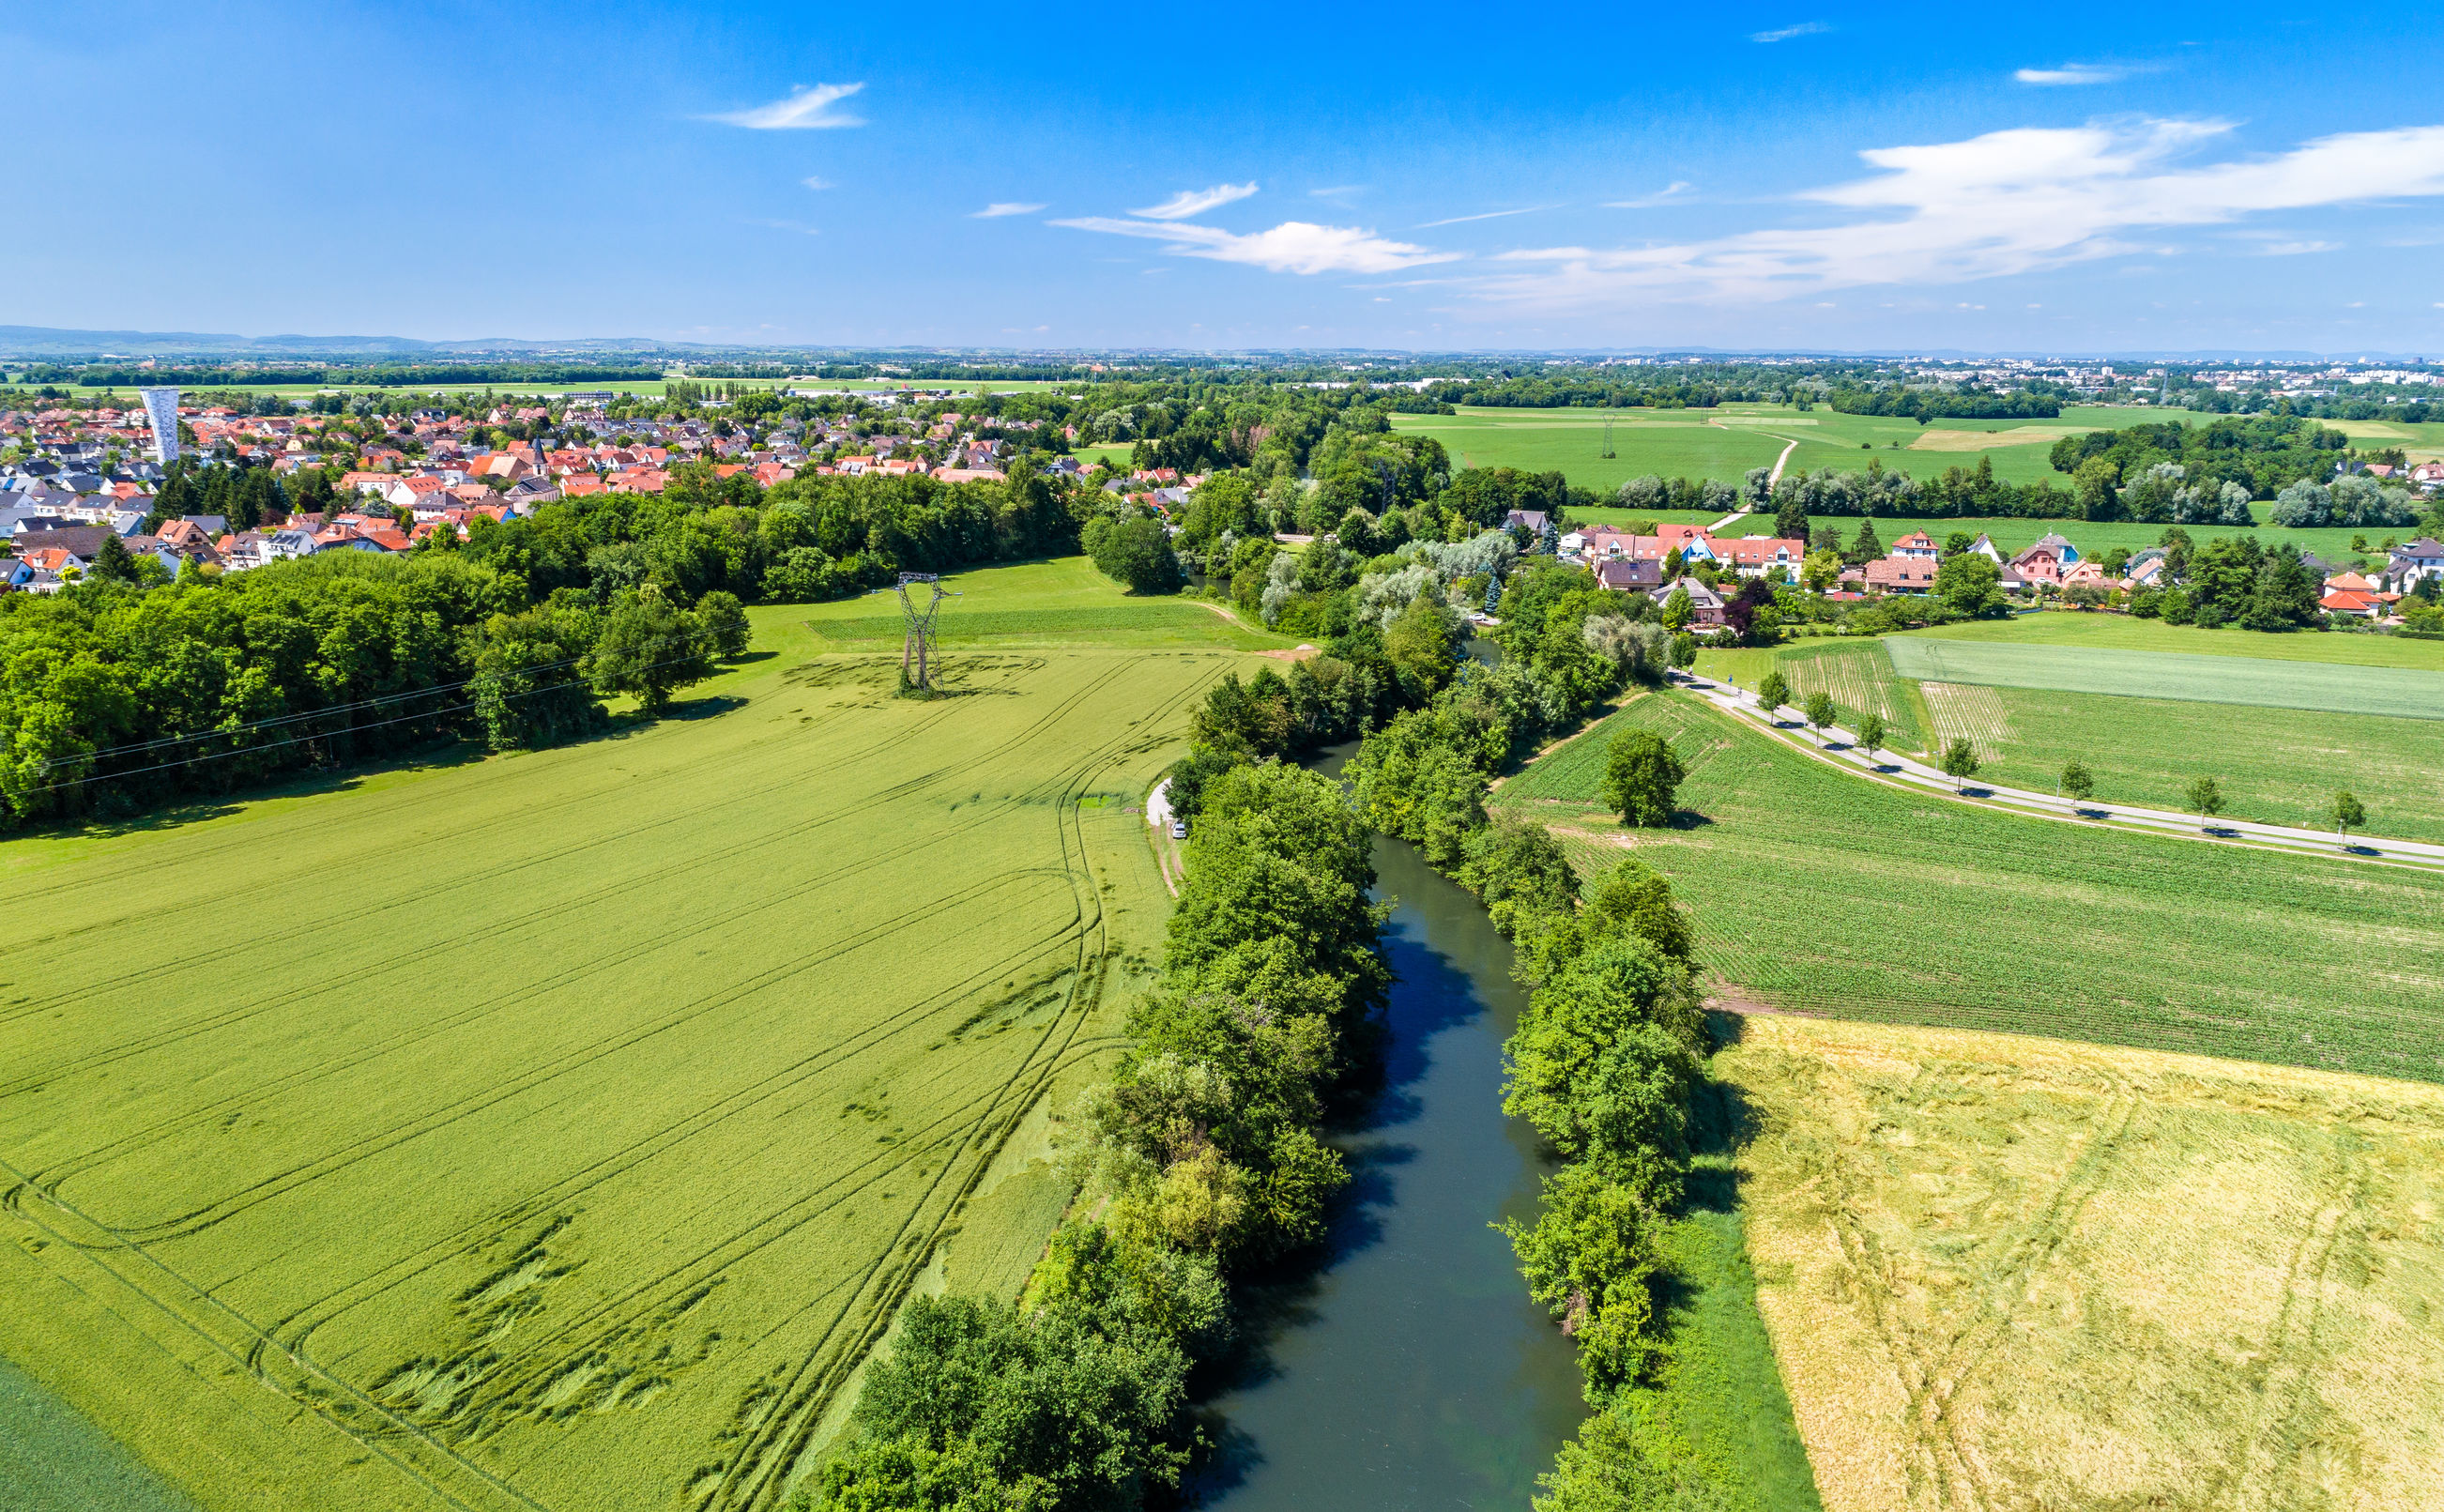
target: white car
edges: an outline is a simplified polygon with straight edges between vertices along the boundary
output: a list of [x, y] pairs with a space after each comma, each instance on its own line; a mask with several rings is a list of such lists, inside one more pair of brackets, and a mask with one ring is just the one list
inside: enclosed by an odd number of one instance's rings
[[1185, 839], [1188, 836], [1188, 827], [1184, 820], [1175, 820], [1172, 825], [1171, 833], [1174, 839]]

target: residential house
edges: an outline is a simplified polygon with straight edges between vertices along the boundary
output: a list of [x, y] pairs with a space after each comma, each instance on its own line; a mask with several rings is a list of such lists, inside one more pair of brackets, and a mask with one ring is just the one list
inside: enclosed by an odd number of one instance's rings
[[2444, 544], [2432, 538], [2423, 537], [2409, 544], [2394, 548], [2382, 572], [2387, 586], [2393, 591], [2406, 593], [2420, 581], [2433, 579], [2444, 581]]
[[1939, 560], [1940, 548], [1925, 531], [1920, 529], [1901, 537], [1894, 543], [1887, 555], [1894, 558], [1933, 562]]
[[2066, 570], [2081, 561], [2076, 548], [2064, 538], [2050, 532], [2035, 544], [2013, 557], [2009, 564], [2022, 579], [2030, 583], [2059, 583]]
[[1868, 592], [1925, 594], [1932, 591], [1937, 565], [1934, 561], [1896, 553], [1866, 562], [1860, 576], [1861, 586]]
[[1505, 528], [1523, 528], [1532, 537], [1541, 536], [1550, 520], [1546, 511], [1513, 509], [1508, 512], [1504, 523]]
[[1600, 588], [1616, 591], [1648, 591], [1660, 586], [1661, 567], [1659, 562], [1612, 558], [1598, 562], [1594, 570]]
[[1658, 585], [1649, 590], [1649, 595], [1658, 605], [1667, 603], [1675, 592], [1685, 590], [1689, 597], [1693, 613], [1691, 622], [1692, 628], [1712, 628], [1726, 625], [1725, 600], [1719, 593], [1694, 577], [1683, 577], [1669, 586]]
[[1711, 555], [1719, 562], [1727, 562], [1743, 577], [1760, 577], [1781, 573], [1794, 582], [1807, 549], [1805, 540], [1758, 537], [1748, 537], [1728, 541], [1707, 538]]

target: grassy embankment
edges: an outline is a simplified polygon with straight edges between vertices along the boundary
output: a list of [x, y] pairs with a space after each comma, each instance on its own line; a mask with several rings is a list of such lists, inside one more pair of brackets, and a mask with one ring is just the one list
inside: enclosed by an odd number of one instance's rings
[[872, 614], [865, 604], [756, 609], [760, 655], [692, 693], [666, 721], [563, 749], [386, 772], [113, 832], [21, 838], [0, 845], [0, 897], [22, 918], [0, 993], [0, 1176], [9, 1184], [0, 1282], [14, 1299], [5, 1355], [209, 1508], [773, 1506], [800, 1452], [839, 1419], [860, 1361], [915, 1286], [1014, 1290], [1070, 1193], [1050, 1161], [1050, 1097], [1095, 1077], [1158, 951], [1168, 903], [1131, 803], [1172, 753], [1186, 706], [1256, 638], [1204, 610], [1129, 601], [1073, 562], [964, 574], [946, 615], [1035, 616], [1024, 644], [952, 645], [945, 699], [891, 698], [898, 652], [843, 654], [806, 625]]
[[1827, 1508], [1844, 1512], [2125, 1506], [2425, 1508], [2444, 1500], [2444, 1352], [2433, 1321], [2444, 1308], [2444, 1094], [2433, 1087], [2003, 1035], [1752, 1017], [1714, 1068], [1739, 1091], [1750, 1122], [1738, 1164], [1758, 1297]]
[[[1540, 762], [1500, 790], [1495, 802], [1555, 826], [1589, 871], [1611, 861], [1625, 843], [1667, 875], [1693, 913], [1711, 968], [1769, 1006], [1881, 1022], [2005, 1030], [2427, 1080], [2444, 1080], [2444, 876], [2335, 858], [2274, 854], [2029, 818], [1884, 786], [1822, 764], [1684, 693], [1654, 693], [1635, 700], [1597, 732]], [[1652, 727], [1673, 741], [1691, 771], [1679, 798], [1688, 819], [1673, 830], [1624, 831], [1596, 805], [1609, 731]]]

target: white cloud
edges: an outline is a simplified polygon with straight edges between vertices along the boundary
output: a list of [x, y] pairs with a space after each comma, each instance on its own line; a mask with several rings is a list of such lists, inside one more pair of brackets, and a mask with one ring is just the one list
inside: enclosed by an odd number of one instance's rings
[[1244, 185], [1221, 184], [1200, 191], [1182, 191], [1159, 205], [1130, 211], [1130, 214], [1146, 219], [1165, 221], [1188, 219], [1223, 205], [1251, 196], [1258, 192], [1257, 184], [1251, 181]]
[[2066, 86], [2099, 84], [2117, 82], [2126, 77], [2130, 70], [2121, 66], [2078, 63], [2066, 63], [2055, 68], [2023, 68], [2015, 71], [2013, 78], [2023, 83], [2044, 86]]
[[863, 120], [833, 109], [838, 102], [863, 90], [863, 83], [801, 87], [786, 99], [769, 104], [709, 117], [713, 120], [753, 129], [821, 129], [864, 125]]
[[1415, 229], [1428, 229], [1529, 213], [1559, 208], [1555, 205], [1539, 206], [1457, 216], [1423, 223]]
[[1379, 237], [1367, 230], [1290, 221], [1267, 230], [1242, 235], [1205, 226], [1134, 219], [1088, 217], [1055, 221], [1053, 225], [1102, 233], [1139, 237], [1163, 242], [1166, 253], [1256, 266], [1272, 271], [1309, 274], [1330, 271], [1379, 273], [1456, 259], [1461, 254], [1441, 252]]
[[825, 191], [838, 187], [834, 183], [818, 175], [806, 177], [801, 180], [804, 187], [813, 191]]
[[1824, 33], [1832, 29], [1829, 24], [1822, 22], [1806, 22], [1784, 28], [1750, 33], [1750, 41], [1760, 44], [1772, 44], [1804, 36]]
[[2269, 242], [2258, 249], [2264, 256], [2285, 256], [2307, 254], [2340, 249], [2343, 244], [2321, 240], [2291, 240]]
[[1308, 194], [1312, 197], [1337, 199], [1354, 195], [1363, 192], [1369, 186], [1353, 184], [1322, 187], [1309, 190]]
[[994, 218], [1037, 212], [1047, 207], [1042, 203], [1008, 202], [995, 202], [977, 212], [972, 213], [970, 218]]
[[1665, 299], [1755, 303], [1874, 285], [1943, 285], [2027, 272], [2153, 249], [2125, 239], [2128, 232], [2229, 224], [2251, 215], [2362, 201], [2444, 194], [2444, 125], [2326, 137], [2277, 155], [2191, 167], [2173, 161], [2228, 133], [2229, 125], [2213, 121], [2161, 120], [2076, 127], [2010, 129], [1955, 142], [1870, 150], [1861, 156], [1878, 174], [1799, 195], [1842, 216], [1832, 224], [1756, 230], [1706, 241], [1599, 250], [1581, 248], [1524, 249], [1503, 254], [1506, 262], [1546, 266], [1474, 281], [1477, 294], [1500, 302], [1563, 311], [1635, 305]]
[[1604, 202], [1604, 208], [1622, 208], [1633, 209], [1653, 208], [1688, 193], [1694, 187], [1689, 181], [1675, 181], [1664, 189], [1653, 194], [1623, 201]]

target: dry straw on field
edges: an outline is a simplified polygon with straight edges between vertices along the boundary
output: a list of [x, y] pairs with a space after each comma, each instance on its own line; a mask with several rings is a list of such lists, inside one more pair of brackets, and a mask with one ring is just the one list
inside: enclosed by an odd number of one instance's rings
[[2444, 1088], [2009, 1036], [1753, 1017], [1716, 1064], [1744, 1093], [1752, 1123], [1741, 1168], [1759, 1296], [1827, 1508], [1840, 1512], [2170, 1507], [2418, 1509], [2444, 1505]]

